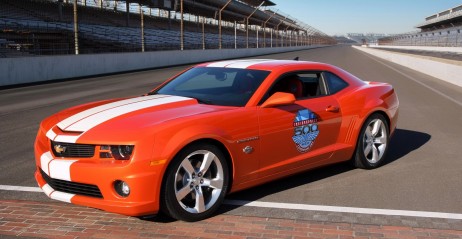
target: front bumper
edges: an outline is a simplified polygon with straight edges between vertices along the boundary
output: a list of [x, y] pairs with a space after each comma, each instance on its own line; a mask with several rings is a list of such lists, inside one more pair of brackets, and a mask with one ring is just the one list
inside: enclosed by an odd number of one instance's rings
[[[159, 212], [159, 197], [160, 187], [162, 180], [162, 167], [165, 165], [150, 165], [150, 147], [139, 147], [147, 150], [149, 152], [138, 152], [136, 160], [123, 160], [91, 158], [63, 158], [54, 156], [52, 152], [49, 139], [43, 133], [39, 132], [35, 144], [35, 155], [36, 165], [35, 178], [39, 186], [47, 196], [53, 199], [66, 202], [100, 209], [111, 212], [132, 216], [139, 216], [153, 214]], [[127, 183], [130, 187], [130, 194], [126, 197], [119, 196], [114, 188], [114, 181], [121, 180]], [[93, 194], [94, 190], [98, 193]]]
[[[103, 167], [78, 161], [73, 163], [69, 170], [71, 180], [74, 184], [82, 184], [93, 185], [97, 187], [101, 193], [101, 197], [84, 195], [84, 193], [79, 193], [79, 190], [75, 190], [71, 193], [57, 190], [50, 185], [42, 175], [45, 171], [41, 172], [42, 168], [38, 166], [35, 172], [35, 178], [39, 186], [47, 196], [53, 199], [61, 201], [100, 209], [111, 212], [132, 216], [139, 216], [157, 213], [159, 209], [158, 196], [154, 187], [157, 178], [155, 173], [129, 174], [124, 173], [128, 169], [113, 166]], [[115, 191], [113, 186], [115, 180], [122, 180], [126, 182], [130, 185], [131, 191], [129, 196], [125, 198], [118, 195]], [[51, 180], [67, 181], [62, 179], [53, 179], [53, 171], [47, 175]], [[66, 161], [58, 159], [54, 160]], [[72, 183], [69, 187], [73, 187]]]

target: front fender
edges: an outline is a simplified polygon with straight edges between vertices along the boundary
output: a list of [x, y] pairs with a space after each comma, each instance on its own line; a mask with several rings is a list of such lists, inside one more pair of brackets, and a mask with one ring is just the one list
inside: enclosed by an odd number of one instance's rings
[[[160, 138], [156, 137], [156, 141], [155, 148], [161, 149], [160, 157], [172, 159], [179, 151], [187, 145], [195, 141], [202, 139], [212, 139], [218, 141], [223, 144], [226, 148], [230, 148], [228, 146], [232, 141], [231, 136], [222, 129], [213, 126], [207, 125], [196, 125], [187, 127], [173, 133], [173, 135], [169, 134], [164, 137]], [[159, 144], [156, 143], [159, 142]]]
[[[158, 169], [161, 171], [160, 175], [164, 175], [168, 167], [173, 159], [184, 147], [193, 142], [204, 139], [211, 139], [222, 143], [230, 155], [232, 160], [233, 157], [232, 150], [230, 150], [231, 138], [225, 131], [217, 127], [201, 124], [203, 125], [193, 125], [179, 129], [181, 130], [167, 130], [161, 133], [158, 133], [155, 137], [153, 151], [153, 162], [162, 162]], [[161, 187], [162, 180], [159, 180], [159, 190]], [[231, 167], [235, 164], [229, 166]]]

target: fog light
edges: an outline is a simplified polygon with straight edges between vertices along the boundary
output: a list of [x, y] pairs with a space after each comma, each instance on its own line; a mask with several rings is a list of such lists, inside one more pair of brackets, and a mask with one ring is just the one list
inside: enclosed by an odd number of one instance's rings
[[129, 196], [130, 192], [130, 188], [128, 184], [126, 182], [119, 180], [118, 180], [114, 182], [114, 186], [115, 190], [120, 196], [125, 197]]

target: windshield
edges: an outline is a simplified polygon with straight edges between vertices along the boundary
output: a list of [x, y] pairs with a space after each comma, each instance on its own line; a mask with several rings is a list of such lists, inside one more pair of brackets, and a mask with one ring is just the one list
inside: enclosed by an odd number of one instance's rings
[[197, 67], [189, 70], [180, 75], [156, 91], [149, 94], [162, 94], [189, 97], [197, 99], [199, 103], [226, 106], [244, 106], [270, 72], [266, 71], [256, 70], [228, 68], [208, 67]]

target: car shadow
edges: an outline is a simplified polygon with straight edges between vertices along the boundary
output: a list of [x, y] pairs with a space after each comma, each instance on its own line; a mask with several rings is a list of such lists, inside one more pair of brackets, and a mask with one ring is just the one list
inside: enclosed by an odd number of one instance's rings
[[[225, 199], [234, 200], [255, 201], [266, 196], [288, 190], [303, 185], [308, 184], [350, 171], [356, 169], [348, 162], [336, 164], [327, 166], [312, 170], [267, 183], [256, 187], [228, 195]], [[431, 138], [430, 134], [404, 129], [396, 129], [390, 143], [386, 161], [384, 162], [384, 166], [400, 159], [404, 157], [411, 152], [418, 149], [427, 143]], [[160, 223], [169, 223], [177, 221], [161, 214], [145, 217], [141, 217], [142, 220], [150, 221]], [[216, 214], [222, 214], [242, 206], [224, 204], [220, 208]]]
[[[234, 200], [255, 201], [266, 196], [288, 190], [303, 185], [308, 184], [350, 171], [355, 169], [349, 161], [342, 163], [331, 165], [298, 174], [282, 179], [271, 182], [249, 189], [228, 195], [226, 199]], [[418, 149], [427, 143], [431, 139], [430, 135], [426, 133], [403, 129], [396, 129], [393, 136], [390, 141], [389, 149], [383, 167], [402, 158], [411, 152]], [[241, 206], [227, 205], [223, 205], [220, 209], [219, 213], [224, 213], [239, 207]]]
[[390, 144], [386, 160], [384, 163], [385, 165], [393, 162], [402, 158], [411, 152], [418, 149], [427, 143], [431, 139], [431, 135], [426, 133], [409, 130], [403, 129], [396, 129], [390, 141]]

